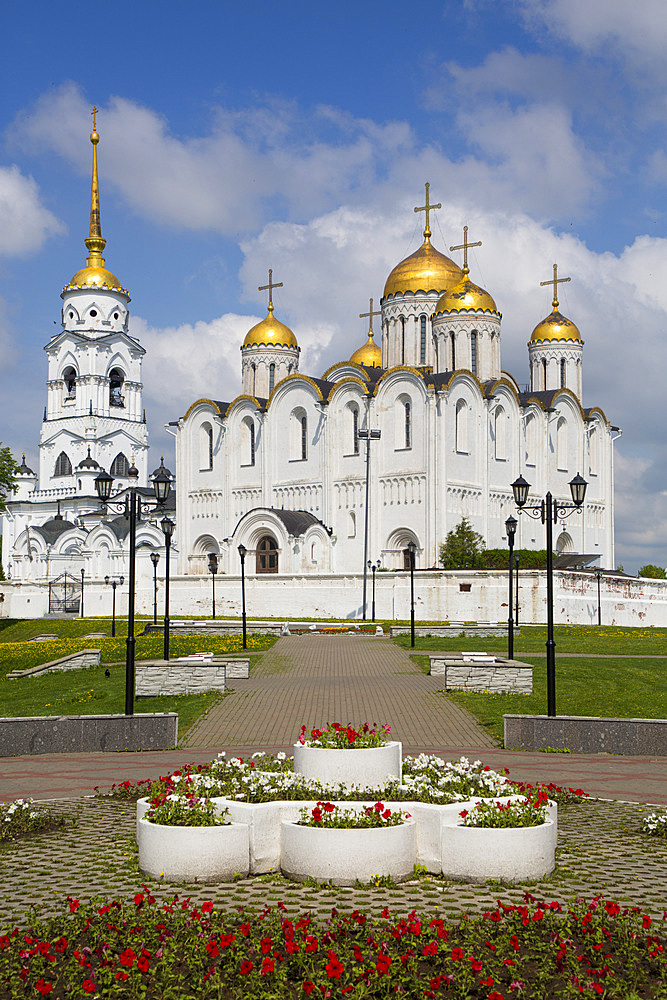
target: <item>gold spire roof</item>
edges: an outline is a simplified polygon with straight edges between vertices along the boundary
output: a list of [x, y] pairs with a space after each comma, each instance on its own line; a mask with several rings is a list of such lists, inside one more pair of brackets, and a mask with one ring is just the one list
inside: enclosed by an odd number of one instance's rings
[[464, 267], [461, 280], [441, 296], [435, 308], [435, 315], [446, 313], [473, 312], [490, 312], [498, 314], [497, 306], [491, 295], [470, 280], [468, 268]]
[[127, 293], [116, 276], [105, 268], [105, 260], [102, 255], [107, 241], [102, 237], [101, 230], [97, 157], [97, 145], [99, 141], [99, 135], [96, 129], [96, 107], [93, 111], [93, 130], [90, 136], [90, 140], [93, 146], [93, 154], [89, 235], [84, 241], [89, 253], [85, 267], [78, 271], [62, 291], [84, 288], [105, 288]]
[[349, 362], [368, 367], [381, 367], [381, 358], [382, 354], [381, 349], [374, 341], [374, 335], [372, 329], [370, 329], [366, 343], [356, 350], [350, 358]]
[[434, 248], [430, 241], [430, 232], [425, 230], [424, 241], [421, 247], [394, 267], [387, 279], [384, 290], [384, 297], [411, 292], [446, 291], [462, 279], [462, 271], [452, 260]]
[[266, 318], [251, 328], [244, 339], [243, 347], [262, 346], [280, 346], [298, 348], [298, 342], [292, 330], [275, 318], [273, 304], [270, 300]]
[[534, 329], [530, 339], [531, 343], [550, 341], [573, 341], [583, 343], [578, 327], [559, 312], [557, 299], [555, 304], [551, 314], [539, 323]]

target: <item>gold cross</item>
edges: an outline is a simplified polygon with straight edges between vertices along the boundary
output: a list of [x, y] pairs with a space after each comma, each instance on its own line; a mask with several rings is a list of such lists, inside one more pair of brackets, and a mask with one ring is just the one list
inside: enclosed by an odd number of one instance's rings
[[482, 246], [482, 242], [480, 241], [473, 243], [469, 243], [467, 238], [468, 230], [467, 224], [463, 229], [463, 244], [456, 246], [450, 246], [450, 252], [462, 249], [464, 250], [464, 266], [463, 270], [467, 274], [469, 270], [468, 267], [468, 248], [473, 247]]
[[564, 278], [557, 278], [557, 272], [558, 264], [553, 264], [553, 278], [548, 281], [540, 282], [540, 287], [549, 285], [553, 285], [553, 298], [552, 305], [555, 310], [559, 304], [557, 297], [557, 284], [568, 282], [572, 279], [570, 277]]
[[359, 314], [359, 318], [369, 317], [370, 319], [369, 334], [373, 332], [372, 322], [373, 316], [377, 316], [381, 315], [381, 311], [373, 311], [373, 298], [370, 298], [369, 303], [369, 312], [361, 314]]
[[273, 283], [272, 278], [273, 269], [269, 269], [268, 273], [269, 277], [268, 285], [264, 286], [258, 286], [258, 290], [269, 290], [269, 300], [268, 307], [269, 311], [273, 311], [272, 292], [274, 288], [283, 287], [283, 283]]
[[442, 208], [441, 203], [433, 204], [429, 204], [429, 195], [430, 183], [426, 181], [425, 186], [426, 193], [425, 198], [425, 206], [414, 208], [415, 213], [424, 211], [426, 216], [426, 221], [424, 233], [424, 238], [430, 238], [431, 234], [429, 226], [429, 218], [430, 212]]
[[96, 131], [96, 113], [97, 115], [99, 109], [97, 109], [95, 105], [90, 113], [93, 117], [93, 131]]

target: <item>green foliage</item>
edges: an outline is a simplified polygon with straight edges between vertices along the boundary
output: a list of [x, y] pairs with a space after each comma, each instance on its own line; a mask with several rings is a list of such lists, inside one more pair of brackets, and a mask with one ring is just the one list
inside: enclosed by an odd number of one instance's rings
[[640, 577], [656, 579], [663, 579], [667, 578], [667, 573], [665, 569], [656, 565], [651, 564], [647, 564], [638, 570], [638, 576]]
[[5, 504], [8, 494], [12, 493], [16, 490], [15, 477], [20, 467], [13, 457], [10, 450], [7, 446], [0, 446], [0, 511], [5, 510]]
[[[509, 547], [482, 550], [480, 557], [480, 568], [487, 569], [508, 569]], [[547, 550], [538, 550], [514, 549], [514, 556], [518, 556], [520, 569], [545, 569], [547, 560]]]
[[445, 542], [441, 544], [439, 554], [440, 564], [446, 569], [462, 569], [479, 568], [483, 546], [483, 537], [475, 531], [465, 516], [458, 525], [448, 533]]

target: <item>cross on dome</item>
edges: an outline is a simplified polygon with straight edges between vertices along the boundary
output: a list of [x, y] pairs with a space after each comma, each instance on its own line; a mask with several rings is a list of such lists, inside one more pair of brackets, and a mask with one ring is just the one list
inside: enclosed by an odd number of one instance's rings
[[423, 234], [425, 239], [429, 239], [431, 235], [431, 231], [429, 227], [430, 218], [429, 217], [431, 212], [442, 208], [441, 203], [431, 204], [429, 200], [430, 182], [425, 182], [425, 206], [413, 208], [415, 213], [424, 211], [426, 219], [424, 232]]
[[269, 277], [268, 284], [264, 286], [258, 286], [258, 290], [269, 290], [268, 312], [273, 312], [272, 292], [274, 288], [283, 287], [283, 282], [275, 283], [272, 280], [272, 276], [273, 272], [271, 267], [268, 272]]
[[373, 311], [373, 298], [370, 298], [369, 303], [369, 312], [365, 313], [359, 314], [359, 318], [364, 318], [369, 317], [369, 333], [373, 334], [373, 329], [372, 324], [373, 316], [377, 316], [381, 315], [381, 311]]
[[557, 284], [568, 282], [572, 279], [570, 277], [562, 278], [557, 277], [558, 264], [554, 263], [553, 268], [553, 278], [547, 281], [540, 282], [540, 287], [549, 285], [553, 285], [553, 298], [552, 305], [554, 310], [557, 309], [559, 304], [557, 296]]
[[463, 228], [463, 244], [455, 246], [450, 246], [450, 252], [462, 249], [464, 250], [464, 263], [463, 272], [465, 276], [469, 273], [468, 262], [468, 248], [473, 247], [482, 246], [482, 242], [480, 241], [473, 243], [469, 243], [467, 237], [468, 231], [468, 227], [466, 224]]

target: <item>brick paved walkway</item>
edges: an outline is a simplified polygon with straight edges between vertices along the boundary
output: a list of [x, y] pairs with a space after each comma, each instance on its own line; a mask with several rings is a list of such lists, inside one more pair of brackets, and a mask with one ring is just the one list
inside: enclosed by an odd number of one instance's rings
[[230, 685], [233, 694], [212, 709], [187, 735], [181, 744], [189, 748], [242, 746], [246, 747], [281, 748], [291, 746], [298, 736], [301, 725], [321, 726], [333, 721], [356, 724], [367, 721], [390, 724], [393, 738], [416, 750], [442, 746], [462, 746], [482, 749], [496, 746], [494, 739], [466, 710], [435, 693], [442, 688], [442, 678], [426, 676], [413, 662], [406, 651], [386, 640], [351, 636], [294, 636], [280, 638], [273, 648], [264, 654], [248, 680], [233, 680]]

